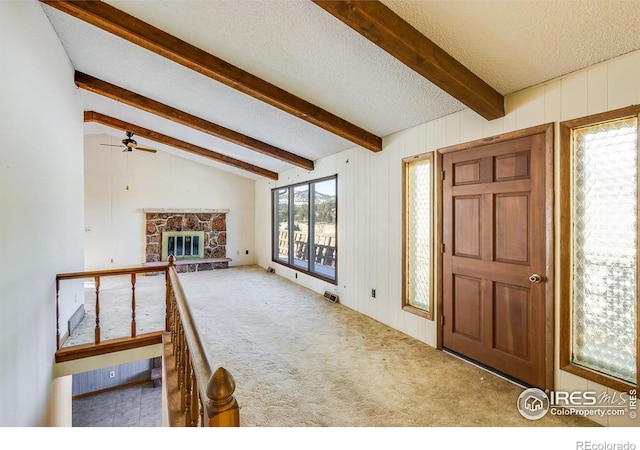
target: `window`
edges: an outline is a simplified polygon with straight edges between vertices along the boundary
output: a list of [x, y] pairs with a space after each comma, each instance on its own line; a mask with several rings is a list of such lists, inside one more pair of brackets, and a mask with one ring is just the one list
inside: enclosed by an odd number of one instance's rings
[[272, 257], [274, 261], [331, 282], [336, 283], [337, 251], [336, 233], [337, 217], [337, 175], [328, 178], [272, 189], [273, 233], [273, 248]]
[[433, 170], [433, 153], [403, 159], [404, 181], [404, 247], [403, 288], [403, 309], [430, 319], [433, 318], [432, 238]]
[[638, 361], [638, 331], [637, 326], [638, 290], [638, 115], [640, 108], [634, 107], [561, 123], [561, 186], [562, 192], [561, 215], [561, 248], [563, 263], [561, 267], [561, 364], [563, 369], [612, 388], [623, 391], [637, 385]]
[[276, 233], [275, 239], [278, 241], [277, 248], [274, 244], [274, 259], [281, 262], [288, 263], [289, 248], [288, 239], [289, 217], [289, 192], [288, 188], [273, 190], [274, 200], [275, 234]]
[[305, 271], [309, 271], [309, 189], [309, 185], [305, 185], [293, 187], [293, 247], [294, 245], [292, 261], [293, 265]]

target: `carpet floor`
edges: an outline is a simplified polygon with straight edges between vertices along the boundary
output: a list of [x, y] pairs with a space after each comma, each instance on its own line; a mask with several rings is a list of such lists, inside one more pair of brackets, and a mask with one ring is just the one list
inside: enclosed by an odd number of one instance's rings
[[[181, 281], [212, 367], [225, 367], [236, 379], [236, 397], [240, 406], [241, 426], [246, 427], [595, 427], [596, 423], [580, 416], [546, 416], [534, 422], [523, 418], [515, 405], [522, 388], [341, 305], [329, 302], [314, 292], [256, 266], [245, 266], [219, 270], [180, 274]], [[130, 329], [131, 315], [131, 286], [127, 278], [103, 278], [101, 285], [100, 323], [104, 339], [126, 336]], [[138, 277], [136, 285], [136, 319], [139, 333], [160, 329], [162, 325], [164, 278], [157, 276]], [[64, 346], [87, 342], [95, 324], [95, 289], [88, 287], [86, 299], [85, 320]]]

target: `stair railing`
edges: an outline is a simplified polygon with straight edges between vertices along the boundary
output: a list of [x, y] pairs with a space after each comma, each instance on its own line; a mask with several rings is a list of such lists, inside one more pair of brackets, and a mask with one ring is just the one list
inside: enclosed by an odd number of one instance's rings
[[[62, 349], [59, 320], [59, 301], [61, 281], [68, 280], [93, 278], [95, 285], [95, 313], [94, 346], [108, 342], [101, 340], [100, 317], [100, 277], [130, 275], [131, 279], [131, 339], [137, 339], [136, 318], [136, 274], [163, 273], [165, 277], [165, 334], [171, 344], [175, 362], [175, 370], [164, 372], [176, 374], [179, 399], [179, 413], [184, 417], [183, 426], [230, 427], [240, 426], [239, 407], [234, 395], [235, 389], [235, 381], [232, 375], [222, 367], [212, 371], [205, 349], [198, 332], [176, 269], [175, 259], [172, 254], [166, 264], [155, 264], [119, 269], [58, 274], [56, 278], [56, 345], [59, 353]], [[74, 357], [66, 355], [69, 360]]]
[[199, 335], [196, 330], [195, 323], [178, 276], [173, 256], [170, 256], [167, 268], [170, 288], [169, 299], [170, 326], [180, 397], [179, 409], [184, 416], [184, 426], [236, 427], [240, 426], [239, 407], [234, 395], [235, 379], [223, 366], [213, 371]]

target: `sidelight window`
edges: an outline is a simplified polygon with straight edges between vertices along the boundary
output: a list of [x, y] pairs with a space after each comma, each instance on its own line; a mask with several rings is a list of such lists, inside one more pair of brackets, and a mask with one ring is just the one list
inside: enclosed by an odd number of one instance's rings
[[562, 148], [563, 200], [561, 245], [562, 249], [562, 296], [561, 357], [563, 369], [618, 390], [625, 390], [637, 384], [638, 362], [638, 334], [637, 323], [638, 301], [638, 132], [638, 108], [619, 111], [561, 123]]
[[431, 319], [433, 318], [433, 280], [432, 233], [433, 175], [433, 154], [429, 153], [404, 159], [404, 258], [403, 309]]

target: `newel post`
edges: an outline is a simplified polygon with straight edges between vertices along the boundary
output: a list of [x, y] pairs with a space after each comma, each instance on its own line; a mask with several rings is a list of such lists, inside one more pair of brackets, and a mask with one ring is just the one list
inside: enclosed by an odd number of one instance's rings
[[233, 395], [235, 388], [235, 381], [232, 375], [225, 369], [220, 366], [211, 376], [207, 385], [207, 396], [206, 409], [210, 427], [240, 427], [239, 407], [237, 401]]
[[169, 272], [171, 267], [175, 267], [175, 258], [173, 254], [168, 256], [168, 264], [165, 273], [166, 294], [165, 315], [165, 332], [171, 332], [170, 324], [171, 304], [171, 293], [172, 289]]

